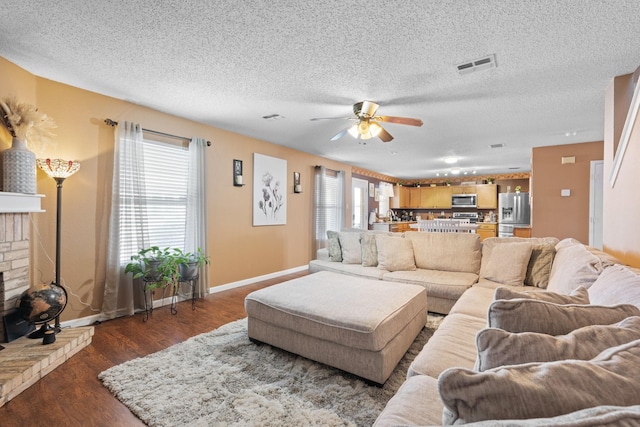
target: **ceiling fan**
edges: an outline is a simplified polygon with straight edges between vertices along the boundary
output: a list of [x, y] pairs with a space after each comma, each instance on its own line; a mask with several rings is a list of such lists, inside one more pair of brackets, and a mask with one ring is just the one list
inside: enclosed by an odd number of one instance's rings
[[378, 137], [384, 142], [388, 142], [394, 139], [378, 122], [382, 122], [400, 124], [414, 126], [423, 126], [423, 121], [419, 119], [403, 117], [387, 116], [375, 115], [379, 106], [377, 103], [370, 101], [362, 101], [353, 105], [353, 111], [356, 117], [315, 118], [310, 120], [340, 119], [351, 120], [357, 120], [357, 123], [343, 130], [331, 138], [331, 142], [341, 138], [348, 133], [357, 139], [365, 140], [374, 137]]

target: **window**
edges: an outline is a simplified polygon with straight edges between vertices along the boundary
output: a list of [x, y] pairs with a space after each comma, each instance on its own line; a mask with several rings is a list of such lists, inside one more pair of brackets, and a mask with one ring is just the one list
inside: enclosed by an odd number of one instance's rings
[[[189, 152], [186, 146], [166, 143], [145, 139], [142, 145], [144, 161], [139, 171], [142, 185], [123, 186], [120, 201], [120, 226], [121, 246], [120, 261], [124, 264], [130, 261], [130, 256], [139, 250], [139, 242], [144, 242], [143, 246], [176, 247], [184, 249], [187, 200], [188, 170]], [[146, 213], [138, 216], [143, 224], [134, 224], [127, 213], [135, 211]], [[145, 236], [138, 236], [140, 227]], [[121, 175], [131, 172], [122, 170]]]
[[326, 246], [327, 239], [326, 234], [327, 230], [340, 231], [344, 223], [344, 172], [340, 171], [333, 171], [319, 166], [316, 171], [315, 194], [315, 232], [316, 248], [318, 249]]

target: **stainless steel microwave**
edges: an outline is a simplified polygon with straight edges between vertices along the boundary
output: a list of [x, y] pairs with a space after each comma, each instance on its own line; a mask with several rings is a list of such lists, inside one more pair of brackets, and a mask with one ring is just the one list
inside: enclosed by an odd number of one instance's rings
[[477, 194], [452, 194], [452, 208], [477, 208]]

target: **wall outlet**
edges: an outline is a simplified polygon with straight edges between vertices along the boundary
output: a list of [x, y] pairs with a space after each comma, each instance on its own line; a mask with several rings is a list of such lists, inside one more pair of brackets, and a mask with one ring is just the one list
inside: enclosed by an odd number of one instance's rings
[[571, 194], [571, 190], [569, 189], [561, 189], [561, 196], [564, 197], [569, 197]]

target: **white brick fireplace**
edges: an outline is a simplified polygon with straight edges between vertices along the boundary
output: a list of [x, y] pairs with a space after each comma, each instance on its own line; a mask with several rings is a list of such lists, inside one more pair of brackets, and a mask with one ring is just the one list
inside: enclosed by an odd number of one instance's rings
[[5, 337], [4, 325], [1, 320], [3, 316], [14, 309], [17, 300], [20, 296], [30, 285], [30, 233], [29, 214], [36, 212], [44, 212], [41, 208], [41, 201], [42, 195], [31, 195], [16, 193], [0, 192], [0, 342], [6, 342]]

